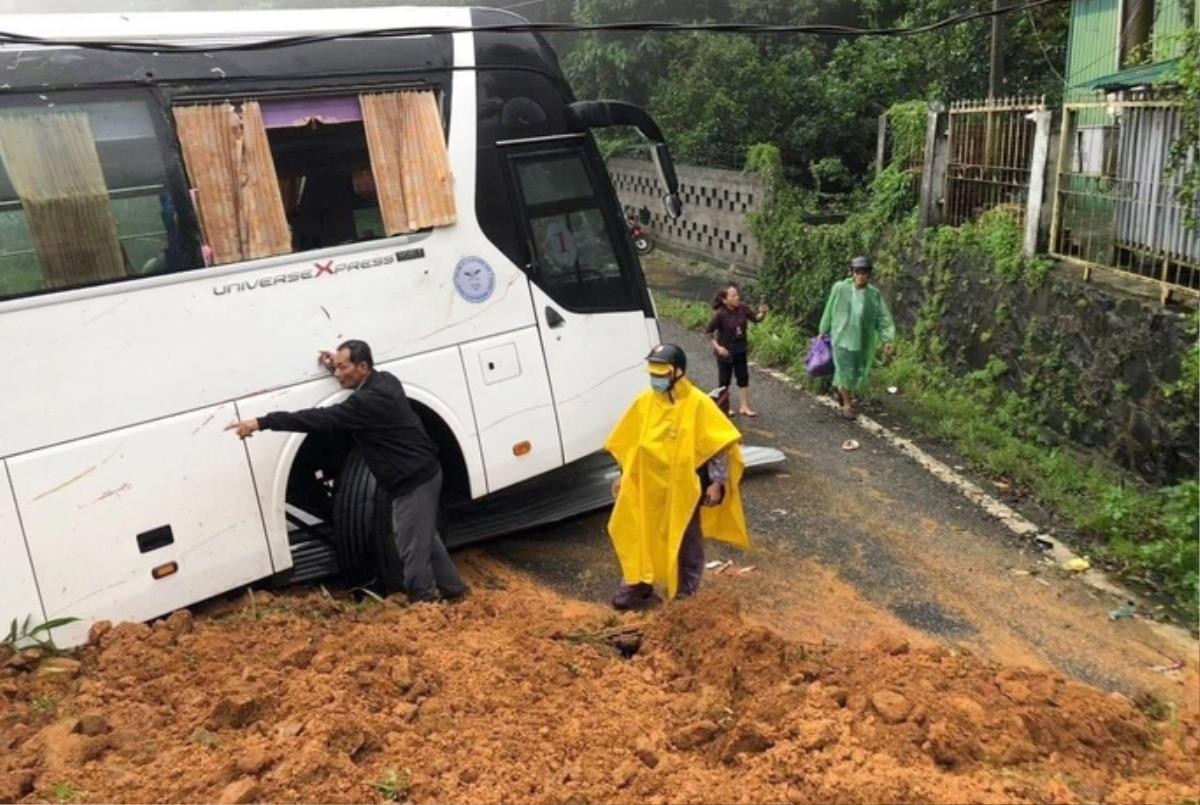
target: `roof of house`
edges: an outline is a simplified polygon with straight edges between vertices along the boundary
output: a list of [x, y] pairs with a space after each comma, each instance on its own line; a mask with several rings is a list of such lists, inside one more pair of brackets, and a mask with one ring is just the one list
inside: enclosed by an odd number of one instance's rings
[[1175, 82], [1177, 78], [1179, 59], [1175, 58], [1129, 68], [1076, 84], [1077, 88], [1097, 90], [1116, 90]]

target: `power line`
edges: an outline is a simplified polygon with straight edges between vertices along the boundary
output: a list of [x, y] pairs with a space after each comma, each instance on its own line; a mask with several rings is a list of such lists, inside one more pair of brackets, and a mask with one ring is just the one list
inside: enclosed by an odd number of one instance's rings
[[641, 21], [583, 24], [555, 22], [533, 23], [528, 22], [473, 26], [417, 26], [327, 34], [294, 36], [239, 43], [190, 45], [148, 41], [65, 40], [32, 36], [9, 32], [0, 32], [0, 44], [69, 47], [140, 53], [210, 53], [278, 49], [341, 39], [365, 39], [423, 35], [440, 35], [460, 33], [578, 33], [587, 32], [610, 33], [673, 33], [706, 32], [754, 35], [773, 34], [798, 34], [841, 37], [889, 36], [908, 37], [1003, 14], [1022, 11], [1068, 0], [1032, 0], [1024, 5], [959, 13], [935, 22], [911, 27], [873, 29], [826, 24], [776, 25], [736, 23], [688, 23]]
[[1027, 9], [1026, 13], [1030, 22], [1033, 33], [1048, 67], [1061, 82], [1065, 85], [1065, 79], [1055, 67], [1049, 57], [1048, 52], [1042, 40], [1032, 11]]

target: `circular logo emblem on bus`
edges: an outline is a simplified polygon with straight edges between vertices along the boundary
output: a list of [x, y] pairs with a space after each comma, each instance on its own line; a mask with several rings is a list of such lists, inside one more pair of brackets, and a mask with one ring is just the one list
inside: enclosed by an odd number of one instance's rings
[[495, 273], [492, 267], [484, 260], [478, 257], [465, 257], [458, 262], [454, 274], [454, 284], [457, 292], [465, 300], [472, 303], [480, 303], [486, 301], [493, 293], [495, 286]]

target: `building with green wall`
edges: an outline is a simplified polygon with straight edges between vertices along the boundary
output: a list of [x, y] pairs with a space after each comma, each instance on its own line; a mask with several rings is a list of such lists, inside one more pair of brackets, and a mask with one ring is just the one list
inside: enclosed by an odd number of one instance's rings
[[1093, 88], [1098, 81], [1116, 89], [1156, 83], [1169, 80], [1174, 62], [1180, 55], [1181, 45], [1179, 34], [1200, 21], [1200, 0], [1072, 0], [1067, 59], [1065, 97], [1067, 103], [1101, 99], [1103, 90]]

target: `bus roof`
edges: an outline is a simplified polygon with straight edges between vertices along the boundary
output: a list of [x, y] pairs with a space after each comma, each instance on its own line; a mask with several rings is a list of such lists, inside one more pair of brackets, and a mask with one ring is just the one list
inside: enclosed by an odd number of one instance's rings
[[[294, 36], [350, 33], [360, 31], [429, 26], [466, 26], [471, 24], [471, 9], [467, 7], [431, 7], [393, 6], [366, 8], [121, 13], [17, 14], [0, 16], [0, 28], [6, 33], [63, 41], [159, 42], [177, 44], [195, 44], [267, 39]], [[9, 44], [7, 48], [23, 49], [29, 46]]]

